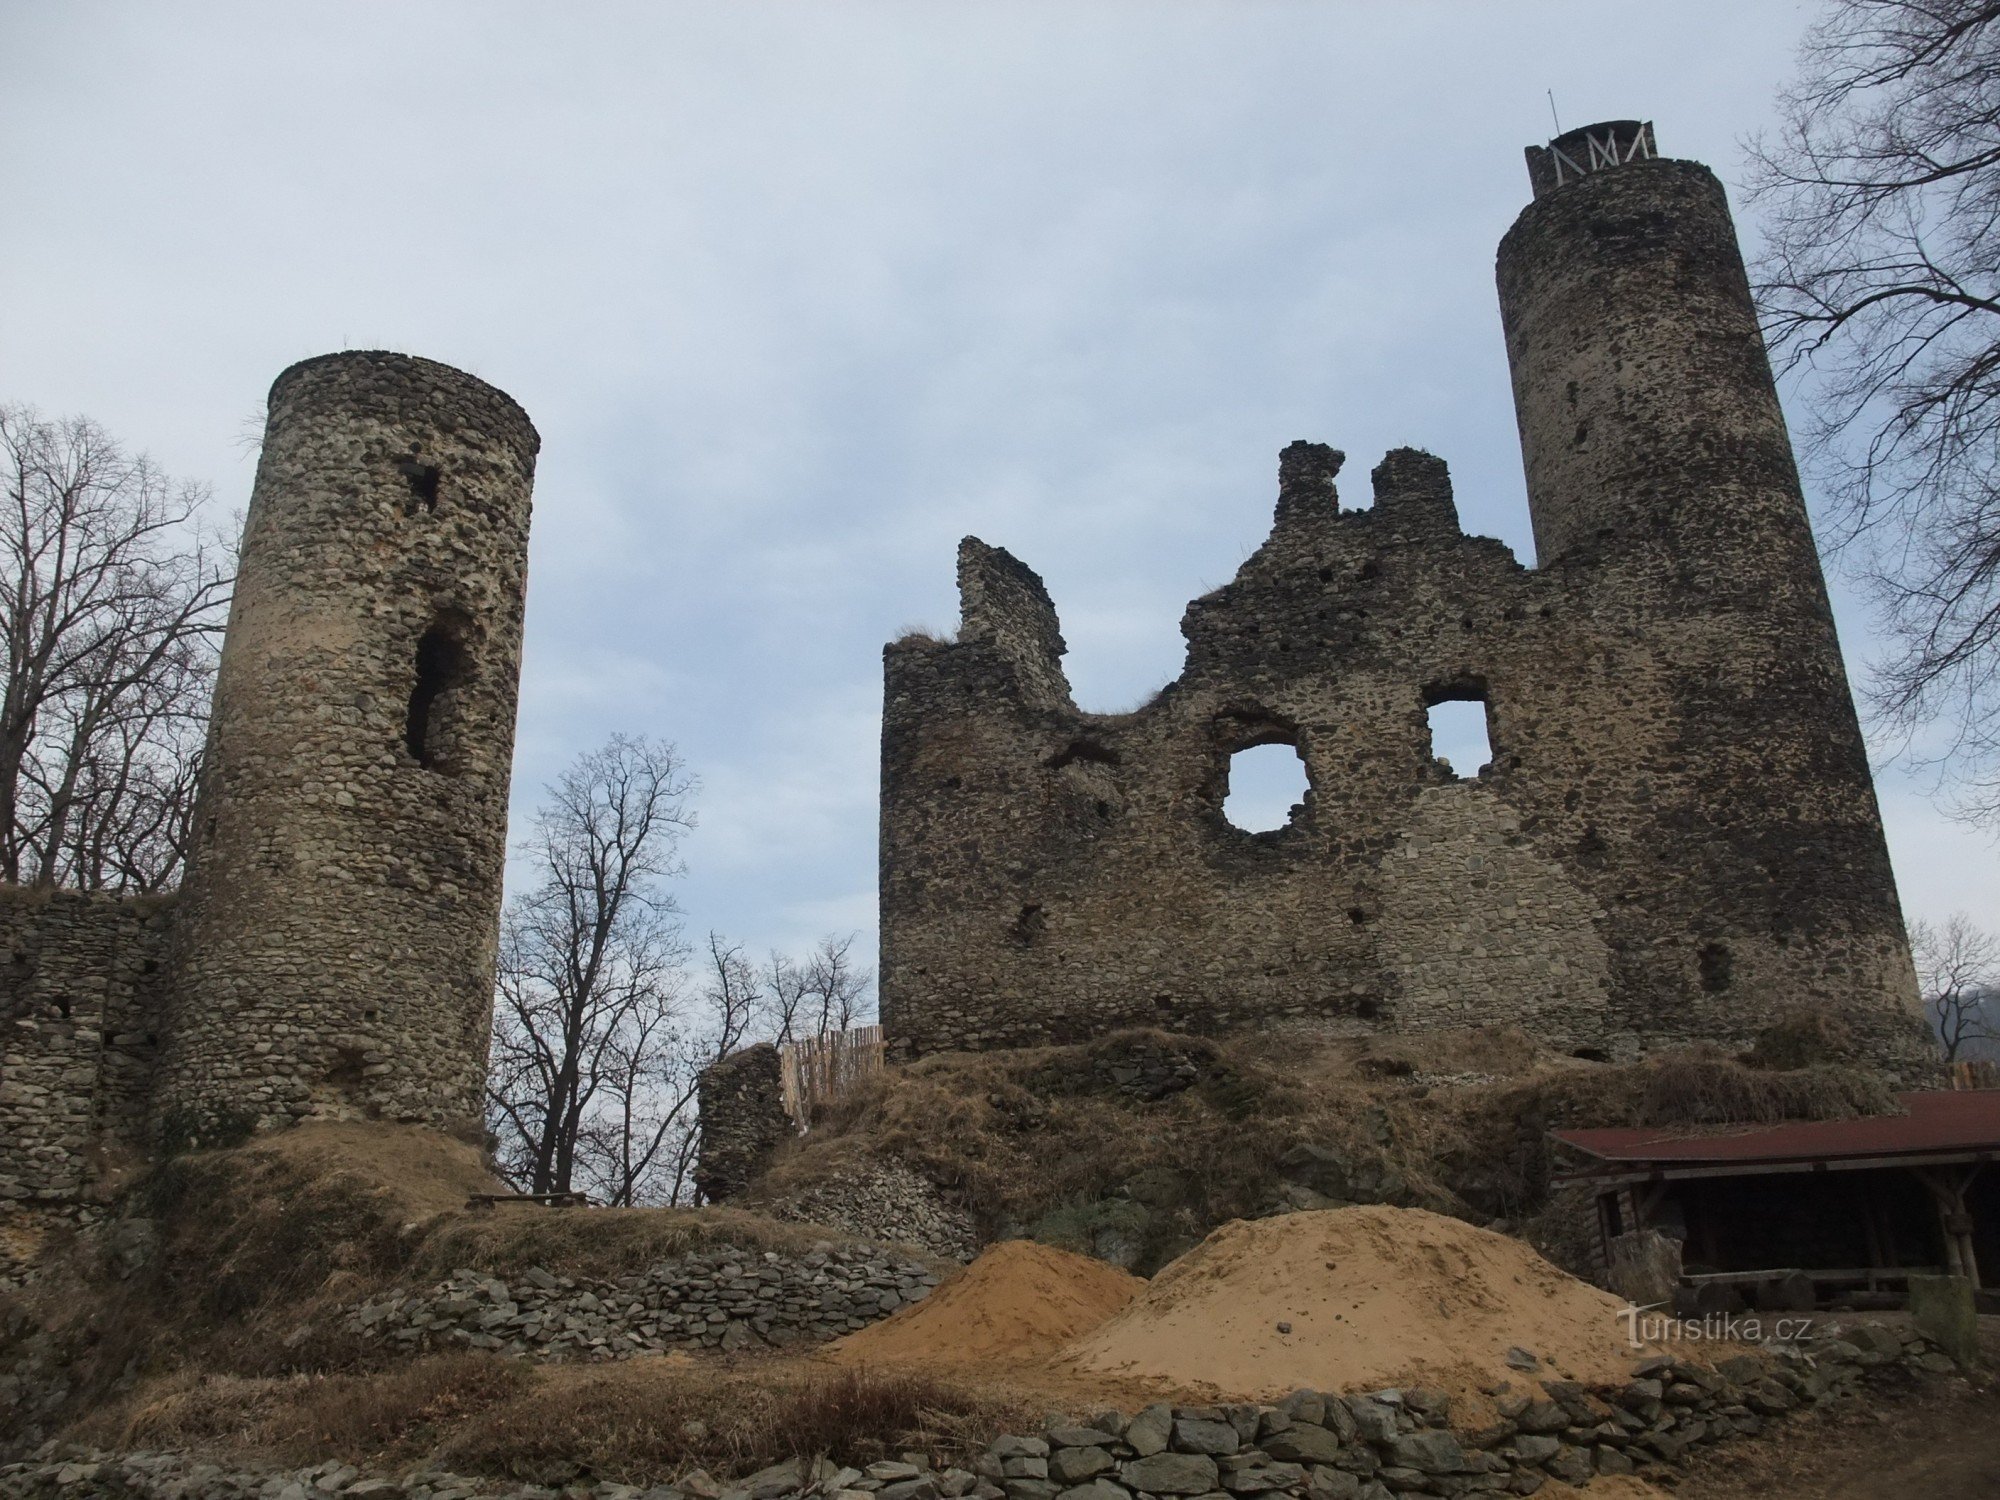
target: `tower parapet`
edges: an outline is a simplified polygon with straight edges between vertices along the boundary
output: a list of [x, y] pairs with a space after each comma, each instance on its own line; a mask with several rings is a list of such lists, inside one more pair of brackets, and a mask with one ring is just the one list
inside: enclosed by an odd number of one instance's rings
[[174, 929], [167, 1030], [153, 1109], [160, 1129], [183, 1140], [321, 1114], [449, 1123], [480, 1114], [490, 1021], [523, 618], [531, 487], [539, 438], [524, 412], [501, 391], [448, 366], [396, 353], [328, 354], [288, 368], [275, 382], [218, 680], [189, 866]]

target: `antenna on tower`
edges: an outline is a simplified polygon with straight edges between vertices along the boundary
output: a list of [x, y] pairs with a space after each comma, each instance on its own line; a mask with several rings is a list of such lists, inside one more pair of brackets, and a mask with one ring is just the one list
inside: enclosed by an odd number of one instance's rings
[[1561, 129], [1552, 89], [1546, 91], [1550, 106], [1552, 121], [1557, 136], [1561, 136]]

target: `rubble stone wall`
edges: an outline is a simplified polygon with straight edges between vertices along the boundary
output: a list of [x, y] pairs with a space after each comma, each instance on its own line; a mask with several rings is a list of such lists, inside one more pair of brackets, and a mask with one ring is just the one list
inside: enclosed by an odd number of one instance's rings
[[698, 1098], [699, 1144], [695, 1183], [705, 1202], [723, 1202], [744, 1190], [762, 1171], [778, 1147], [798, 1134], [784, 1103], [781, 1056], [775, 1044], [761, 1043], [742, 1048], [706, 1068], [700, 1077]]
[[102, 1135], [135, 1139], [140, 1130], [160, 1026], [166, 941], [174, 908], [172, 898], [111, 896], [0, 885], [0, 1095], [0, 1199], [24, 1202], [64, 1201], [84, 1183], [90, 1146]]
[[724, 1246], [659, 1262], [644, 1272], [612, 1280], [580, 1280], [533, 1268], [511, 1282], [466, 1268], [427, 1292], [401, 1293], [354, 1307], [346, 1317], [346, 1330], [416, 1349], [460, 1346], [543, 1360], [615, 1360], [680, 1348], [710, 1348], [727, 1352], [824, 1340], [853, 1332], [929, 1295], [940, 1278], [924, 1263], [874, 1245], [828, 1245], [802, 1252], [750, 1251]]

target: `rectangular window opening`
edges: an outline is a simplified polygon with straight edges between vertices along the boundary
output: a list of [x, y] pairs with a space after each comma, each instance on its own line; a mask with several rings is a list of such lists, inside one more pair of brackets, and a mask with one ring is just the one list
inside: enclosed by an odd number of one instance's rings
[[1430, 753], [1434, 759], [1445, 764], [1456, 779], [1472, 779], [1492, 764], [1489, 709], [1483, 694], [1468, 693], [1462, 696], [1437, 697], [1429, 706]]

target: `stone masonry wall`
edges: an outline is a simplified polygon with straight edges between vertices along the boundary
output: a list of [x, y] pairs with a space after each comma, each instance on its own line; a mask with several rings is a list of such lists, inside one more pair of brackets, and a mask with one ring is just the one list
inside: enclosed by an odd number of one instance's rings
[[133, 1139], [139, 1132], [160, 1022], [164, 953], [173, 907], [171, 898], [110, 896], [0, 885], [0, 1095], [0, 1200], [55, 1203], [72, 1198], [85, 1181], [89, 1150], [101, 1135]]
[[825, 1244], [802, 1252], [751, 1251], [725, 1246], [664, 1260], [639, 1273], [612, 1280], [577, 1280], [532, 1267], [514, 1283], [464, 1268], [427, 1293], [400, 1293], [353, 1307], [343, 1324], [349, 1332], [389, 1340], [410, 1350], [462, 1346], [541, 1360], [616, 1360], [681, 1348], [709, 1348], [728, 1352], [825, 1340], [853, 1332], [929, 1295], [940, 1279], [926, 1264], [878, 1246]]
[[[1188, 606], [1186, 669], [1149, 704], [1127, 715], [1084, 714], [1069, 698], [1056, 612], [1039, 580], [1009, 554], [968, 538], [959, 552], [962, 623], [955, 641], [907, 637], [885, 651], [881, 855], [881, 1017], [895, 1054], [1065, 1041], [1132, 1024], [1201, 1032], [1283, 1024], [1339, 1032], [1510, 1022], [1563, 1049], [1619, 1059], [1696, 1040], [1742, 1045], [1790, 1006], [1837, 1011], [1905, 1077], [1924, 1069], [1914, 979], [1871, 781], [1795, 472], [1721, 188], [1694, 163], [1639, 159], [1544, 192], [1502, 245], [1500, 279], [1540, 560], [1527, 569], [1498, 541], [1462, 535], [1444, 463], [1399, 449], [1374, 470], [1372, 508], [1343, 509], [1334, 485], [1343, 455], [1308, 442], [1284, 450], [1273, 531], [1229, 584]], [[1232, 753], [1273, 742], [1297, 747], [1312, 788], [1281, 830], [1246, 834], [1222, 816]], [[1447, 699], [1484, 703], [1494, 759], [1464, 780], [1432, 756], [1426, 710]]]
[[311, 1116], [362, 1116], [443, 1124], [479, 1116], [490, 1022], [525, 591], [530, 498], [538, 435], [506, 394], [445, 365], [372, 351], [324, 356], [291, 367], [275, 382], [218, 680], [192, 853], [174, 945], [171, 1018], [158, 1087], [159, 1129], [171, 1140], [209, 1139]]
[[798, 1134], [784, 1103], [779, 1048], [767, 1042], [742, 1048], [708, 1067], [700, 1076], [698, 1098], [699, 1144], [695, 1183], [705, 1202], [719, 1203], [743, 1191], [760, 1173], [778, 1147]]

